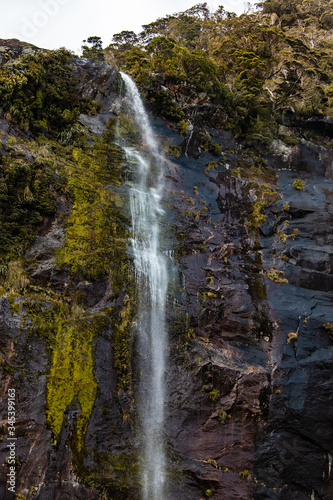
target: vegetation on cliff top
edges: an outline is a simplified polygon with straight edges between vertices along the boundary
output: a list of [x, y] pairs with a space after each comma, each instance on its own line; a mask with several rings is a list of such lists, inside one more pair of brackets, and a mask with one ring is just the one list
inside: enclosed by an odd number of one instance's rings
[[56, 51], [40, 52], [35, 55], [28, 55], [20, 59], [9, 62], [0, 68], [0, 113], [8, 120], [18, 125], [24, 130], [30, 130], [37, 133], [51, 134], [55, 136], [77, 123], [80, 112], [93, 113], [98, 109], [97, 103], [79, 97], [76, 86], [77, 82], [69, 62], [72, 54], [64, 49], [60, 49]]
[[178, 121], [182, 118], [184, 100], [191, 97], [203, 102], [210, 102], [224, 107], [229, 116], [228, 126], [235, 134], [251, 143], [265, 143], [277, 135], [277, 125], [284, 122], [288, 114], [300, 118], [316, 115], [333, 115], [333, 68], [331, 56], [333, 48], [333, 4], [331, 0], [325, 0], [319, 3], [312, 0], [292, 0], [284, 2], [268, 0], [257, 4], [257, 10], [249, 12], [238, 17], [220, 7], [214, 12], [210, 12], [206, 3], [199, 4], [181, 13], [170, 15], [144, 26], [141, 34], [125, 31], [113, 36], [113, 42], [105, 51], [107, 60], [131, 74], [138, 82], [147, 98], [155, 107], [156, 113]]

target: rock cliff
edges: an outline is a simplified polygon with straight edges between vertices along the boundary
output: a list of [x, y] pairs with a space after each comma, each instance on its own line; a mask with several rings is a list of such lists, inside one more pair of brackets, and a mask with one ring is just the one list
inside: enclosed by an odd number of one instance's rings
[[[151, 121], [167, 160], [166, 185], [164, 203], [167, 219], [163, 232], [174, 257], [173, 283], [169, 290], [168, 309], [170, 348], [167, 380], [166, 439], [170, 467], [168, 499], [289, 500], [333, 498], [332, 448], [333, 388], [332, 368], [333, 230], [333, 158], [329, 127], [311, 135], [304, 134], [305, 124], [280, 127], [280, 136], [264, 152], [246, 150], [225, 127], [228, 117], [222, 108], [176, 91], [163, 81], [159, 82], [180, 102], [189, 127], [182, 133], [167, 120], [155, 116]], [[124, 185], [96, 160], [116, 152], [100, 148], [93, 151], [95, 178], [87, 158], [71, 151], [59, 158], [55, 144], [31, 144], [33, 139], [3, 118], [1, 124], [2, 156], [15, 164], [38, 165], [52, 173], [47, 187], [57, 206], [35, 226], [35, 239], [14, 266], [10, 266], [2, 288], [0, 316], [1, 388], [1, 499], [13, 499], [6, 486], [8, 460], [7, 390], [16, 389], [16, 497], [28, 500], [137, 499], [138, 495], [138, 460], [135, 437], [135, 396], [131, 379], [136, 361], [126, 347], [131, 345], [129, 329], [135, 315], [131, 298], [130, 257], [125, 253], [129, 226]], [[72, 59], [71, 64], [80, 98], [94, 99], [101, 107], [96, 115], [80, 114], [80, 122], [90, 142], [108, 132], [107, 124], [119, 115], [119, 72], [106, 64]], [[79, 209], [87, 202], [79, 188], [98, 190], [106, 177], [105, 188], [99, 200], [100, 216], [117, 225], [115, 234], [105, 220], [101, 226], [109, 240], [100, 237], [97, 215], [92, 224]], [[94, 271], [83, 264], [90, 238], [106, 253], [107, 267], [98, 272], [100, 260], [93, 261]], [[280, 138], [297, 137], [292, 146]], [[76, 230], [74, 218], [82, 217]], [[63, 184], [66, 176], [73, 184]], [[79, 169], [78, 186], [74, 183]]]

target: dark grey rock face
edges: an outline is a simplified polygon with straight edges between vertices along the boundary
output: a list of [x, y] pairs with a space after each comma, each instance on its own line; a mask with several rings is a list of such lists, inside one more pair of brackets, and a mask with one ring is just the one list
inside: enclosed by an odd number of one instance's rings
[[[207, 154], [193, 152], [196, 158], [181, 157], [170, 164], [170, 195], [176, 208], [176, 226], [180, 236], [180, 267], [187, 292], [186, 305], [195, 339], [189, 340], [183, 356], [183, 347], [176, 348], [175, 365], [170, 375], [171, 395], [168, 416], [172, 431], [174, 451], [182, 457], [185, 474], [182, 485], [174, 486], [170, 498], [177, 498], [177, 492], [182, 491], [182, 498], [195, 499], [207, 489], [214, 491], [213, 498], [244, 499], [280, 499], [331, 498], [333, 485], [331, 467], [332, 431], [331, 427], [333, 356], [332, 339], [322, 325], [332, 320], [332, 197], [333, 183], [331, 177], [332, 151], [308, 142], [304, 142], [288, 151], [267, 158], [276, 180], [269, 185], [279, 193], [280, 199], [265, 210], [267, 221], [260, 229], [260, 240], [254, 241], [245, 225], [251, 204], [251, 182], [229, 173], [238, 157], [225, 151], [217, 167], [203, 173], [212, 158]], [[272, 281], [266, 277], [272, 267], [284, 273], [287, 284]], [[299, 177], [305, 181], [305, 191], [295, 189], [292, 184]], [[281, 240], [278, 235], [279, 229], [292, 236], [298, 230], [297, 235]], [[214, 388], [220, 393], [215, 403], [209, 395]], [[287, 341], [290, 332], [298, 332], [297, 340]], [[219, 134], [211, 130], [211, 137], [218, 138]], [[222, 410], [228, 414], [224, 420]]]
[[73, 58], [72, 63], [73, 71], [78, 80], [78, 90], [80, 97], [94, 100], [102, 105], [102, 112], [105, 113], [114, 111], [116, 109], [119, 98], [119, 72], [114, 68], [105, 63], [95, 63], [85, 59]]

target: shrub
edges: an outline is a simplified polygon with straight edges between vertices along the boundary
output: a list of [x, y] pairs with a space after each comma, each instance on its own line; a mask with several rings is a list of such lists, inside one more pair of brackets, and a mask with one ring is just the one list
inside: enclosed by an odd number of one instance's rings
[[304, 190], [305, 188], [305, 181], [299, 178], [297, 179], [295, 179], [293, 183], [293, 187], [298, 190]]
[[205, 170], [204, 171], [205, 174], [209, 172], [211, 170], [217, 167], [217, 163], [214, 161], [210, 161], [207, 166]]
[[0, 166], [2, 173], [0, 180], [0, 223], [1, 227], [0, 240], [0, 274], [6, 274], [7, 265], [10, 260], [17, 261], [25, 252], [35, 237], [34, 230], [36, 226], [43, 222], [43, 215], [52, 215], [56, 212], [57, 204], [53, 189], [51, 189], [56, 183], [49, 169], [37, 162], [24, 162], [20, 159], [15, 158], [15, 151], [10, 151], [8, 155], [1, 157]]
[[255, 230], [256, 229], [262, 224], [266, 222], [267, 218], [265, 214], [263, 213], [266, 205], [265, 201], [259, 200], [261, 201], [258, 201], [253, 205], [250, 220], [246, 222], [246, 226], [251, 230]]
[[26, 289], [29, 284], [29, 279], [28, 279], [24, 270], [23, 261], [13, 261], [8, 264], [8, 277], [6, 280], [6, 284], [12, 292], [21, 292]]
[[179, 133], [184, 136], [187, 134], [188, 128], [187, 122], [185, 120], [181, 120], [177, 125], [179, 130]]
[[220, 399], [220, 393], [217, 389], [213, 389], [209, 394], [209, 396], [211, 400], [211, 401], [215, 403], [216, 402]]
[[167, 151], [169, 155], [175, 158], [179, 158], [181, 156], [182, 152], [181, 148], [180, 146], [172, 145], [168, 147], [168, 151]]
[[323, 326], [328, 333], [333, 334], [333, 322], [329, 322], [323, 325]]
[[1, 67], [0, 72], [0, 96], [1, 108], [7, 119], [17, 124], [24, 130], [31, 129], [35, 132], [57, 134], [67, 127], [77, 122], [80, 113], [97, 111], [98, 105], [89, 100], [80, 98], [76, 86], [77, 82], [70, 64], [72, 54], [64, 49], [60, 49], [56, 51], [41, 52], [36, 55], [27, 55], [17, 62]]
[[288, 279], [284, 278], [283, 279], [284, 273], [283, 271], [277, 271], [275, 267], [271, 267], [271, 268], [270, 272], [267, 273], [267, 277], [272, 281], [275, 281], [273, 282], [284, 284], [288, 283]]
[[227, 418], [231, 418], [231, 416], [227, 414], [228, 413], [221, 408], [218, 412], [218, 419], [221, 424], [224, 424], [226, 422]]

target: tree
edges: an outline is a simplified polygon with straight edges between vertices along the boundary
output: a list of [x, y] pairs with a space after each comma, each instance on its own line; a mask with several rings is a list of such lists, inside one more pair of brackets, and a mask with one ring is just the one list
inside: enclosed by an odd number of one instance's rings
[[132, 31], [122, 31], [122, 32], [114, 35], [113, 38], [113, 42], [111, 45], [112, 47], [121, 51], [125, 51], [130, 49], [134, 46], [137, 45], [139, 40], [137, 35]]
[[102, 41], [100, 37], [94, 36], [90, 36], [87, 40], [83, 40], [83, 43], [87, 43], [90, 45], [82, 45], [82, 57], [89, 59], [95, 62], [100, 62], [104, 61], [104, 52], [102, 46]]

